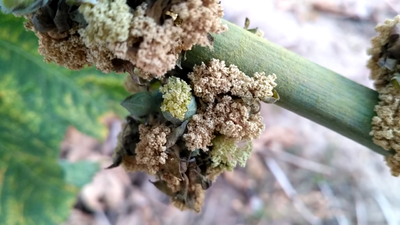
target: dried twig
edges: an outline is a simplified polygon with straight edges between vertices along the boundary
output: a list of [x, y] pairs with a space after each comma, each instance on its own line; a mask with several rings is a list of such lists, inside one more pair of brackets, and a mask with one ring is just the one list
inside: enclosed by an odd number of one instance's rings
[[111, 223], [103, 211], [96, 211], [94, 214], [95, 219], [98, 225], [111, 225]]
[[387, 199], [382, 193], [378, 192], [375, 193], [371, 195], [375, 200], [379, 206], [386, 220], [388, 225], [394, 225], [399, 224], [396, 216], [389, 201]]
[[[341, 209], [342, 208], [340, 203], [335, 196], [332, 190], [326, 181], [320, 181], [318, 185], [322, 193], [331, 205], [335, 208]], [[347, 225], [351, 224], [347, 218], [345, 217], [343, 213], [335, 213], [335, 218], [337, 221], [339, 225]]]
[[321, 224], [321, 223], [320, 219], [312, 214], [305, 205], [298, 197], [296, 191], [283, 171], [279, 166], [276, 161], [272, 158], [265, 158], [262, 153], [258, 153], [259, 156], [265, 166], [268, 167], [282, 188], [285, 193], [292, 202], [297, 211], [301, 214], [304, 219], [311, 224], [316, 225]]
[[324, 174], [329, 176], [333, 175], [334, 169], [331, 167], [312, 161], [292, 154], [284, 151], [280, 151], [278, 152], [274, 152], [272, 153], [274, 157], [275, 158], [285, 162], [290, 163], [299, 167], [313, 171], [319, 173]]
[[357, 225], [367, 225], [367, 211], [365, 202], [364, 202], [362, 197], [358, 190], [354, 191], [353, 192], [355, 196], [356, 218], [357, 216]]
[[395, 12], [400, 13], [400, 4], [398, 0], [386, 0], [386, 2]]

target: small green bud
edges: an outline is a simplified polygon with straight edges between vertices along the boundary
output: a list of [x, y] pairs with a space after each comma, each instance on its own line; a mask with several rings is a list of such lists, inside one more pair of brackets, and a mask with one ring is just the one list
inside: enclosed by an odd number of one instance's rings
[[175, 77], [170, 77], [167, 84], [160, 88], [160, 90], [163, 94], [163, 101], [161, 105], [161, 110], [163, 113], [164, 117], [174, 123], [172, 116], [176, 120], [181, 122], [190, 117], [194, 115], [197, 109], [197, 107], [195, 99], [192, 95], [190, 86], [183, 80], [179, 78]]
[[155, 106], [155, 102], [154, 95], [151, 93], [146, 91], [144, 92], [139, 92], [132, 95], [126, 98], [121, 104], [122, 106], [128, 110], [133, 118], [138, 119], [148, 115], [153, 112], [154, 112]]
[[399, 73], [395, 73], [395, 76], [391, 79], [391, 83], [396, 90], [400, 90], [400, 75]]

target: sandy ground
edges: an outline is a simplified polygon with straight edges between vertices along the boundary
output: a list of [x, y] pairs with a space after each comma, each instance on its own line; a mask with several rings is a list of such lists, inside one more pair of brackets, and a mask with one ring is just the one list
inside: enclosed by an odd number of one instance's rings
[[[392, 177], [380, 156], [360, 145], [293, 113], [272, 105], [263, 105], [262, 112], [266, 126], [265, 132], [255, 143], [254, 152], [245, 168], [238, 168], [233, 172], [223, 174], [207, 192], [205, 203], [201, 214], [180, 211], [168, 205], [168, 199], [147, 181], [151, 178], [144, 174], [127, 174], [121, 168], [100, 171], [95, 177], [92, 183], [85, 186], [66, 224], [96, 224], [101, 225], [118, 224], [300, 224], [400, 224], [400, 197], [398, 193], [400, 186], [400, 179]], [[269, 1], [251, 0], [245, 1], [231, 0], [222, 2], [225, 9], [225, 18], [243, 27], [245, 16], [250, 19], [251, 27], [257, 27], [264, 31], [265, 38], [350, 79], [372, 88], [372, 83], [368, 78], [368, 71], [365, 65], [368, 58], [365, 51], [369, 46], [369, 39], [375, 35], [374, 26], [385, 19], [394, 17], [400, 10], [400, 4], [393, 1], [369, 0], [282, 0]], [[62, 146], [63, 156], [72, 161], [87, 159], [101, 162], [105, 166], [110, 164], [110, 156], [120, 124], [119, 119], [111, 118], [106, 122], [111, 130], [108, 140], [101, 144], [71, 128]]]

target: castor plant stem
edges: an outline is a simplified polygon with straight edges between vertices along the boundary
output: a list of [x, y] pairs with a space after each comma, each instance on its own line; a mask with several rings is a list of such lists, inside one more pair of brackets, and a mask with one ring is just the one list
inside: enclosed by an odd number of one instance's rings
[[182, 66], [189, 69], [204, 62], [208, 62], [213, 58], [224, 60], [227, 65], [234, 64], [242, 71], [249, 75], [262, 70], [267, 74], [276, 74], [278, 85], [276, 89], [280, 96], [280, 100], [276, 104], [299, 115], [309, 119], [361, 144], [378, 153], [385, 156], [392, 155], [395, 151], [387, 151], [374, 144], [370, 135], [372, 118], [375, 114], [373, 110], [378, 101], [378, 92], [359, 84], [287, 50], [227, 21], [223, 22], [229, 26], [228, 31], [217, 35], [213, 35], [214, 41], [213, 51], [205, 47], [196, 46], [186, 54], [186, 60], [183, 61]]

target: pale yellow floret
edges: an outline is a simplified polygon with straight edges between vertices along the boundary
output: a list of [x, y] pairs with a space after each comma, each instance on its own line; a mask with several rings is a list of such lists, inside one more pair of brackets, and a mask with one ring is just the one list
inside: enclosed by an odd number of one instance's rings
[[224, 168], [225, 170], [232, 171], [236, 166], [237, 162], [233, 157], [233, 153], [237, 151], [237, 147], [236, 142], [234, 139], [227, 138], [226, 136], [220, 135], [222, 136], [218, 136], [212, 140], [213, 146], [212, 151], [210, 151], [211, 158], [213, 167], [219, 167], [217, 166]]
[[171, 77], [168, 79], [168, 83], [159, 89], [163, 94], [163, 101], [161, 106], [161, 110], [165, 112], [169, 112], [173, 116], [181, 120], [184, 120], [185, 114], [188, 110], [188, 106], [191, 100], [191, 90], [190, 86], [183, 80], [179, 78], [175, 77]]
[[246, 162], [250, 155], [252, 148], [251, 141], [248, 142], [244, 147], [240, 148], [237, 146], [237, 142], [235, 139], [229, 138], [221, 134], [212, 140], [213, 146], [210, 152], [211, 158], [213, 163], [212, 164], [213, 167], [220, 167], [226, 170], [231, 171], [235, 168], [237, 164], [243, 167], [246, 165]]

